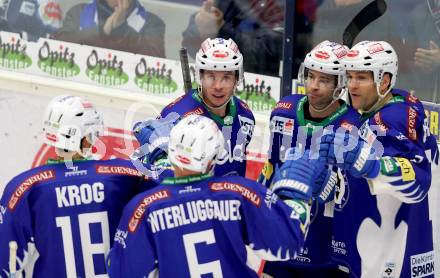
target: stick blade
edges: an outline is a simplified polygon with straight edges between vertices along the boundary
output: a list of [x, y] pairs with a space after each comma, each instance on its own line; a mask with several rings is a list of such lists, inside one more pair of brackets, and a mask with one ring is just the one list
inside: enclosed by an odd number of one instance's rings
[[344, 45], [348, 46], [350, 49], [353, 45], [354, 41], [360, 32], [369, 24], [377, 19], [381, 16], [386, 12], [387, 6], [385, 0], [375, 0], [370, 3], [361, 10], [353, 19], [344, 30], [342, 40]]

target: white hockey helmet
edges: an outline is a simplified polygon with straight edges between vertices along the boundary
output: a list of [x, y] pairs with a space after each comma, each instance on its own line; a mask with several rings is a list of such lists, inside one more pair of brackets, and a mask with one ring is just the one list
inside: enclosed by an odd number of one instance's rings
[[238, 84], [244, 79], [243, 62], [243, 57], [236, 43], [231, 39], [216, 38], [212, 39], [208, 38], [202, 43], [200, 48], [196, 55], [196, 61], [195, 65], [196, 71], [196, 80], [199, 85], [201, 81], [201, 70], [224, 71], [238, 71]]
[[[345, 70], [364, 71], [371, 71], [373, 74], [373, 78], [377, 88], [378, 93], [381, 97], [385, 95], [394, 87], [397, 78], [398, 64], [398, 58], [396, 52], [390, 44], [384, 41], [363, 41], [358, 43], [350, 49], [347, 55], [343, 60]], [[383, 95], [379, 94], [379, 87], [385, 73], [391, 73], [391, 80], [389, 89]]]
[[203, 173], [211, 171], [216, 162], [217, 159], [224, 154], [224, 138], [222, 133], [219, 129], [214, 121], [204, 116], [198, 115], [189, 115], [184, 118], [171, 130], [168, 148], [168, 157], [171, 163], [176, 166], [182, 168], [196, 172]]
[[302, 65], [298, 73], [298, 79], [300, 83], [305, 84], [306, 74], [307, 70], [315, 70], [324, 73], [334, 75], [337, 77], [337, 84], [336, 88], [341, 88], [344, 84], [343, 80], [344, 74], [344, 66], [340, 60], [344, 58], [347, 55], [348, 49], [347, 47], [338, 43], [332, 42], [327, 40], [320, 43], [307, 54]]
[[70, 152], [81, 152], [81, 140], [87, 136], [88, 141], [93, 145], [96, 139], [103, 131], [103, 121], [100, 115], [89, 101], [84, 100], [80, 97], [68, 95], [63, 95], [53, 98], [46, 109], [43, 125], [43, 130], [44, 142], [48, 145]]

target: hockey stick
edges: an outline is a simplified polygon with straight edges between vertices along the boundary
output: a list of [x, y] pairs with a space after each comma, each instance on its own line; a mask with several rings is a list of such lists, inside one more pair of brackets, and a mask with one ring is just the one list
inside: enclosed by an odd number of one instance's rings
[[190, 71], [189, 67], [187, 49], [183, 47], [182, 47], [179, 52], [180, 56], [181, 66], [184, 84], [184, 89], [186, 94], [187, 93], [192, 89], [192, 85], [191, 80]]
[[16, 271], [17, 253], [17, 247], [18, 249], [17, 242], [15, 241], [10, 241], [9, 244], [9, 278], [15, 278], [16, 276]]
[[368, 25], [375, 20], [381, 16], [386, 12], [387, 6], [386, 2], [383, 0], [374, 0], [366, 6], [360, 11], [358, 13], [348, 25], [344, 30], [342, 38], [343, 44], [351, 48], [355, 39], [362, 30]]

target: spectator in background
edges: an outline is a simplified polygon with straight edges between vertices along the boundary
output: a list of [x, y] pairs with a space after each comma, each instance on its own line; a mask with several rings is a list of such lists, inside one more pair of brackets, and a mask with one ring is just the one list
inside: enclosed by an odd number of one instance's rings
[[27, 40], [36, 41], [40, 37], [46, 37], [61, 28], [62, 24], [62, 13], [58, 0], [0, 0], [0, 30], [5, 31], [12, 32], [20, 34], [23, 39]]
[[[284, 18], [284, 1], [276, 0], [266, 0], [262, 1], [250, 0], [205, 0], [199, 12], [191, 16], [189, 24], [183, 35], [182, 45], [187, 48], [190, 56], [194, 57], [201, 43], [207, 38], [214, 37], [231, 38], [236, 41], [246, 59], [244, 63], [244, 71], [279, 76], [279, 63], [282, 59], [283, 32]], [[296, 1], [295, 30], [295, 47], [294, 75], [298, 74], [297, 70], [305, 55], [311, 48], [310, 37], [312, 30], [312, 24], [316, 7], [315, 1]]]
[[440, 71], [439, 73], [440, 65], [440, 1], [436, 0], [427, 0], [417, 5], [410, 17], [409, 18], [417, 21], [410, 21], [415, 25], [413, 38], [410, 40], [414, 40], [417, 44], [412, 56], [407, 58], [414, 60], [413, 79], [413, 83], [416, 94], [424, 100], [436, 102], [440, 102]]
[[58, 33], [54, 35], [54, 39], [94, 46], [158, 57], [165, 57], [164, 42], [165, 24], [159, 17], [148, 11], [140, 4], [138, 0], [94, 0], [88, 4], [79, 4], [71, 8], [68, 12], [64, 21], [64, 26]]

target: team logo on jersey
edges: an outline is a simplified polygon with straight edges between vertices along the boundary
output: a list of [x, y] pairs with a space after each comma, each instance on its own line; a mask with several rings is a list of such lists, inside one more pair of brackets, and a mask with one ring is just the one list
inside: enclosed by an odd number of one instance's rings
[[400, 133], [395, 137], [400, 141], [407, 140], [408, 138], [404, 135], [401, 133]]
[[415, 141], [417, 140], [416, 125], [417, 112], [411, 107], [409, 107], [408, 110], [408, 136], [411, 140]]
[[277, 202], [278, 198], [278, 196], [273, 192], [269, 189], [268, 189], [265, 196], [265, 200], [264, 200], [268, 208], [271, 209], [272, 204], [275, 204]]
[[240, 124], [240, 131], [245, 135], [250, 137], [251, 138], [253, 134], [254, 126], [255, 124], [253, 120], [243, 116], [239, 115], [238, 116]]
[[48, 181], [46, 180], [54, 179], [55, 177], [55, 171], [51, 170], [47, 170], [40, 172], [28, 178], [18, 186], [12, 195], [9, 201], [8, 206], [9, 210], [14, 210], [16, 206], [19, 201], [28, 190], [34, 185], [39, 182]]
[[294, 126], [294, 120], [292, 119], [278, 116], [274, 116], [271, 121], [270, 124], [270, 128], [271, 132], [276, 133], [278, 133], [291, 136], [293, 134]]
[[114, 241], [120, 244], [124, 249], [126, 248], [126, 244], [125, 240], [127, 239], [128, 233], [127, 231], [122, 231], [124, 230], [117, 229], [114, 237]]
[[144, 215], [145, 211], [147, 207], [148, 206], [157, 201], [163, 199], [171, 197], [168, 190], [162, 190], [157, 192], [156, 192], [147, 196], [142, 200], [133, 213], [133, 214], [129, 221], [128, 228], [131, 233], [134, 233], [137, 229]]
[[434, 251], [433, 251], [428, 252], [414, 255], [410, 257], [411, 271], [411, 277], [426, 277], [432, 275], [434, 275], [435, 271], [434, 266], [435, 259], [434, 254]]
[[239, 193], [248, 200], [256, 206], [259, 207], [261, 203], [261, 200], [257, 193], [243, 185], [225, 182], [220, 182], [216, 183], [210, 183], [209, 185], [211, 190], [215, 192], [222, 191], [229, 191]]

